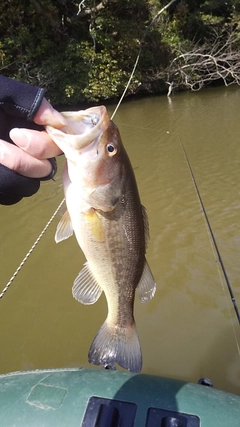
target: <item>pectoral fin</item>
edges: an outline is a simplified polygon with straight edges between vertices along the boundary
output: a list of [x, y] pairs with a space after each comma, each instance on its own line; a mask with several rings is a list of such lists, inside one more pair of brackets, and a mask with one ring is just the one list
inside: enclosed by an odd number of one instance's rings
[[103, 225], [101, 220], [98, 215], [96, 211], [93, 211], [93, 212], [85, 214], [85, 220], [89, 231], [96, 241], [100, 242], [104, 242], [105, 238]]
[[144, 269], [141, 278], [137, 287], [138, 292], [141, 302], [146, 302], [154, 297], [156, 289], [156, 284], [153, 277], [152, 273], [146, 260], [145, 262]]
[[68, 211], [66, 211], [60, 221], [57, 227], [57, 229], [55, 235], [55, 239], [56, 243], [58, 243], [68, 238], [73, 235], [73, 231], [72, 224]]
[[77, 300], [83, 304], [87, 305], [94, 304], [99, 298], [102, 292], [102, 290], [93, 276], [88, 263], [86, 263], [84, 267], [80, 272], [76, 279], [75, 278], [74, 284], [72, 290], [73, 297]]

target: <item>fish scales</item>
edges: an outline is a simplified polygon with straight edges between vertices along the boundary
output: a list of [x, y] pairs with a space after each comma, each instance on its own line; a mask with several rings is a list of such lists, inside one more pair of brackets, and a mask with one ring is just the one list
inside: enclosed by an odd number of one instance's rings
[[73, 296], [82, 304], [94, 304], [104, 290], [108, 307], [107, 318], [93, 341], [88, 354], [89, 362], [114, 368], [116, 363], [132, 372], [139, 372], [142, 367], [142, 356], [133, 313], [135, 291], [137, 287], [142, 303], [154, 297], [156, 287], [152, 274], [145, 258], [146, 247], [149, 234], [146, 212], [141, 203], [133, 170], [130, 161], [122, 143], [118, 129], [108, 116], [104, 106], [71, 113], [62, 113], [66, 120], [66, 127], [62, 131], [49, 127], [45, 128], [65, 154], [68, 161], [63, 173], [63, 179], [67, 210], [58, 227], [55, 238], [57, 242], [67, 238], [74, 232], [78, 242], [85, 255], [87, 262], [75, 280], [73, 287]]
[[[95, 277], [98, 277], [98, 283], [105, 293], [108, 304], [108, 321], [122, 328], [126, 327], [129, 323], [133, 324], [133, 319], [132, 315], [133, 307], [134, 294], [142, 273], [144, 262], [144, 238], [143, 223], [140, 216], [138, 222], [135, 216], [129, 214], [129, 204], [133, 203], [134, 199], [131, 195], [126, 192], [124, 198], [112, 212], [99, 214], [102, 223], [105, 237], [103, 246], [102, 241], [97, 241], [93, 238], [89, 239], [87, 235], [89, 229], [83, 218], [80, 222], [82, 226], [77, 235], [79, 243], [88, 260], [88, 263]], [[141, 207], [139, 203], [139, 217]]]

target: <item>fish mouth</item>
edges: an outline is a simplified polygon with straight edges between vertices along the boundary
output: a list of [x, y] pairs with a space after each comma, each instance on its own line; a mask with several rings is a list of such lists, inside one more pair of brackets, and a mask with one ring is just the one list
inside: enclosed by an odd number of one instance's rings
[[56, 129], [51, 126], [46, 126], [46, 131], [57, 145], [62, 149], [62, 145], [63, 141], [69, 145], [73, 148], [80, 150], [86, 147], [99, 137], [103, 133], [107, 126], [109, 121], [110, 120], [105, 106], [100, 106], [96, 107], [92, 107], [85, 110], [81, 110], [74, 112], [66, 111], [68, 112], [61, 112], [66, 124], [60, 129]]

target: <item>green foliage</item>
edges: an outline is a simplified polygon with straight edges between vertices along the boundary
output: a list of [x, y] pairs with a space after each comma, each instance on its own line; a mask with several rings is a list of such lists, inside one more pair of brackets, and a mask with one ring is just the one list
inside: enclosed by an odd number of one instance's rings
[[202, 11], [208, 14], [214, 15], [217, 16], [222, 17], [226, 19], [230, 17], [234, 10], [234, 0], [206, 0], [202, 6]]
[[184, 0], [175, 2], [170, 9], [164, 12], [149, 30], [144, 39], [142, 40], [143, 34], [154, 16], [167, 1], [151, 0], [110, 0], [104, 2], [104, 7], [98, 10], [94, 8], [101, 2], [96, 0], [85, 0], [84, 3], [73, 0], [5, 0], [0, 3], [0, 69], [3, 74], [45, 88], [49, 100], [55, 104], [76, 104], [84, 101], [95, 102], [106, 99], [120, 97], [127, 83], [139, 51], [140, 43], [143, 41], [140, 59], [133, 79], [128, 90], [128, 94], [135, 94], [143, 92], [157, 92], [163, 88], [158, 75], [164, 75], [164, 71], [176, 52], [190, 48], [197, 42], [203, 43], [210, 33], [210, 28], [217, 25], [238, 24], [239, 18], [237, 14], [240, 10], [240, 0]]

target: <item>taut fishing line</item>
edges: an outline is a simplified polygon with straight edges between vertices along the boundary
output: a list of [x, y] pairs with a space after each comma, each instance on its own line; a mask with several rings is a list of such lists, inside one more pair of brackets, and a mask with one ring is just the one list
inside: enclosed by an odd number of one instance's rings
[[153, 18], [147, 27], [140, 41], [140, 44], [138, 53], [132, 72], [126, 86], [120, 99], [111, 117], [112, 120], [114, 117], [126, 93], [134, 74], [140, 57], [142, 49], [143, 43], [147, 33], [151, 27], [160, 15], [162, 13], [172, 5], [176, 0], [171, 0], [168, 4], [161, 9]]
[[[176, 0], [171, 0], [168, 4], [161, 9], [153, 18], [147, 27], [141, 39], [138, 53], [133, 69], [126, 86], [120, 99], [111, 117], [112, 120], [117, 111], [125, 95], [133, 77], [140, 57], [144, 40], [148, 31], [160, 15], [162, 13], [170, 7]], [[23, 266], [34, 249], [57, 214], [63, 204], [65, 199], [63, 199], [58, 207], [34, 243], [31, 248], [26, 255], [13, 275], [0, 294], [0, 298], [2, 298], [20, 270]]]

